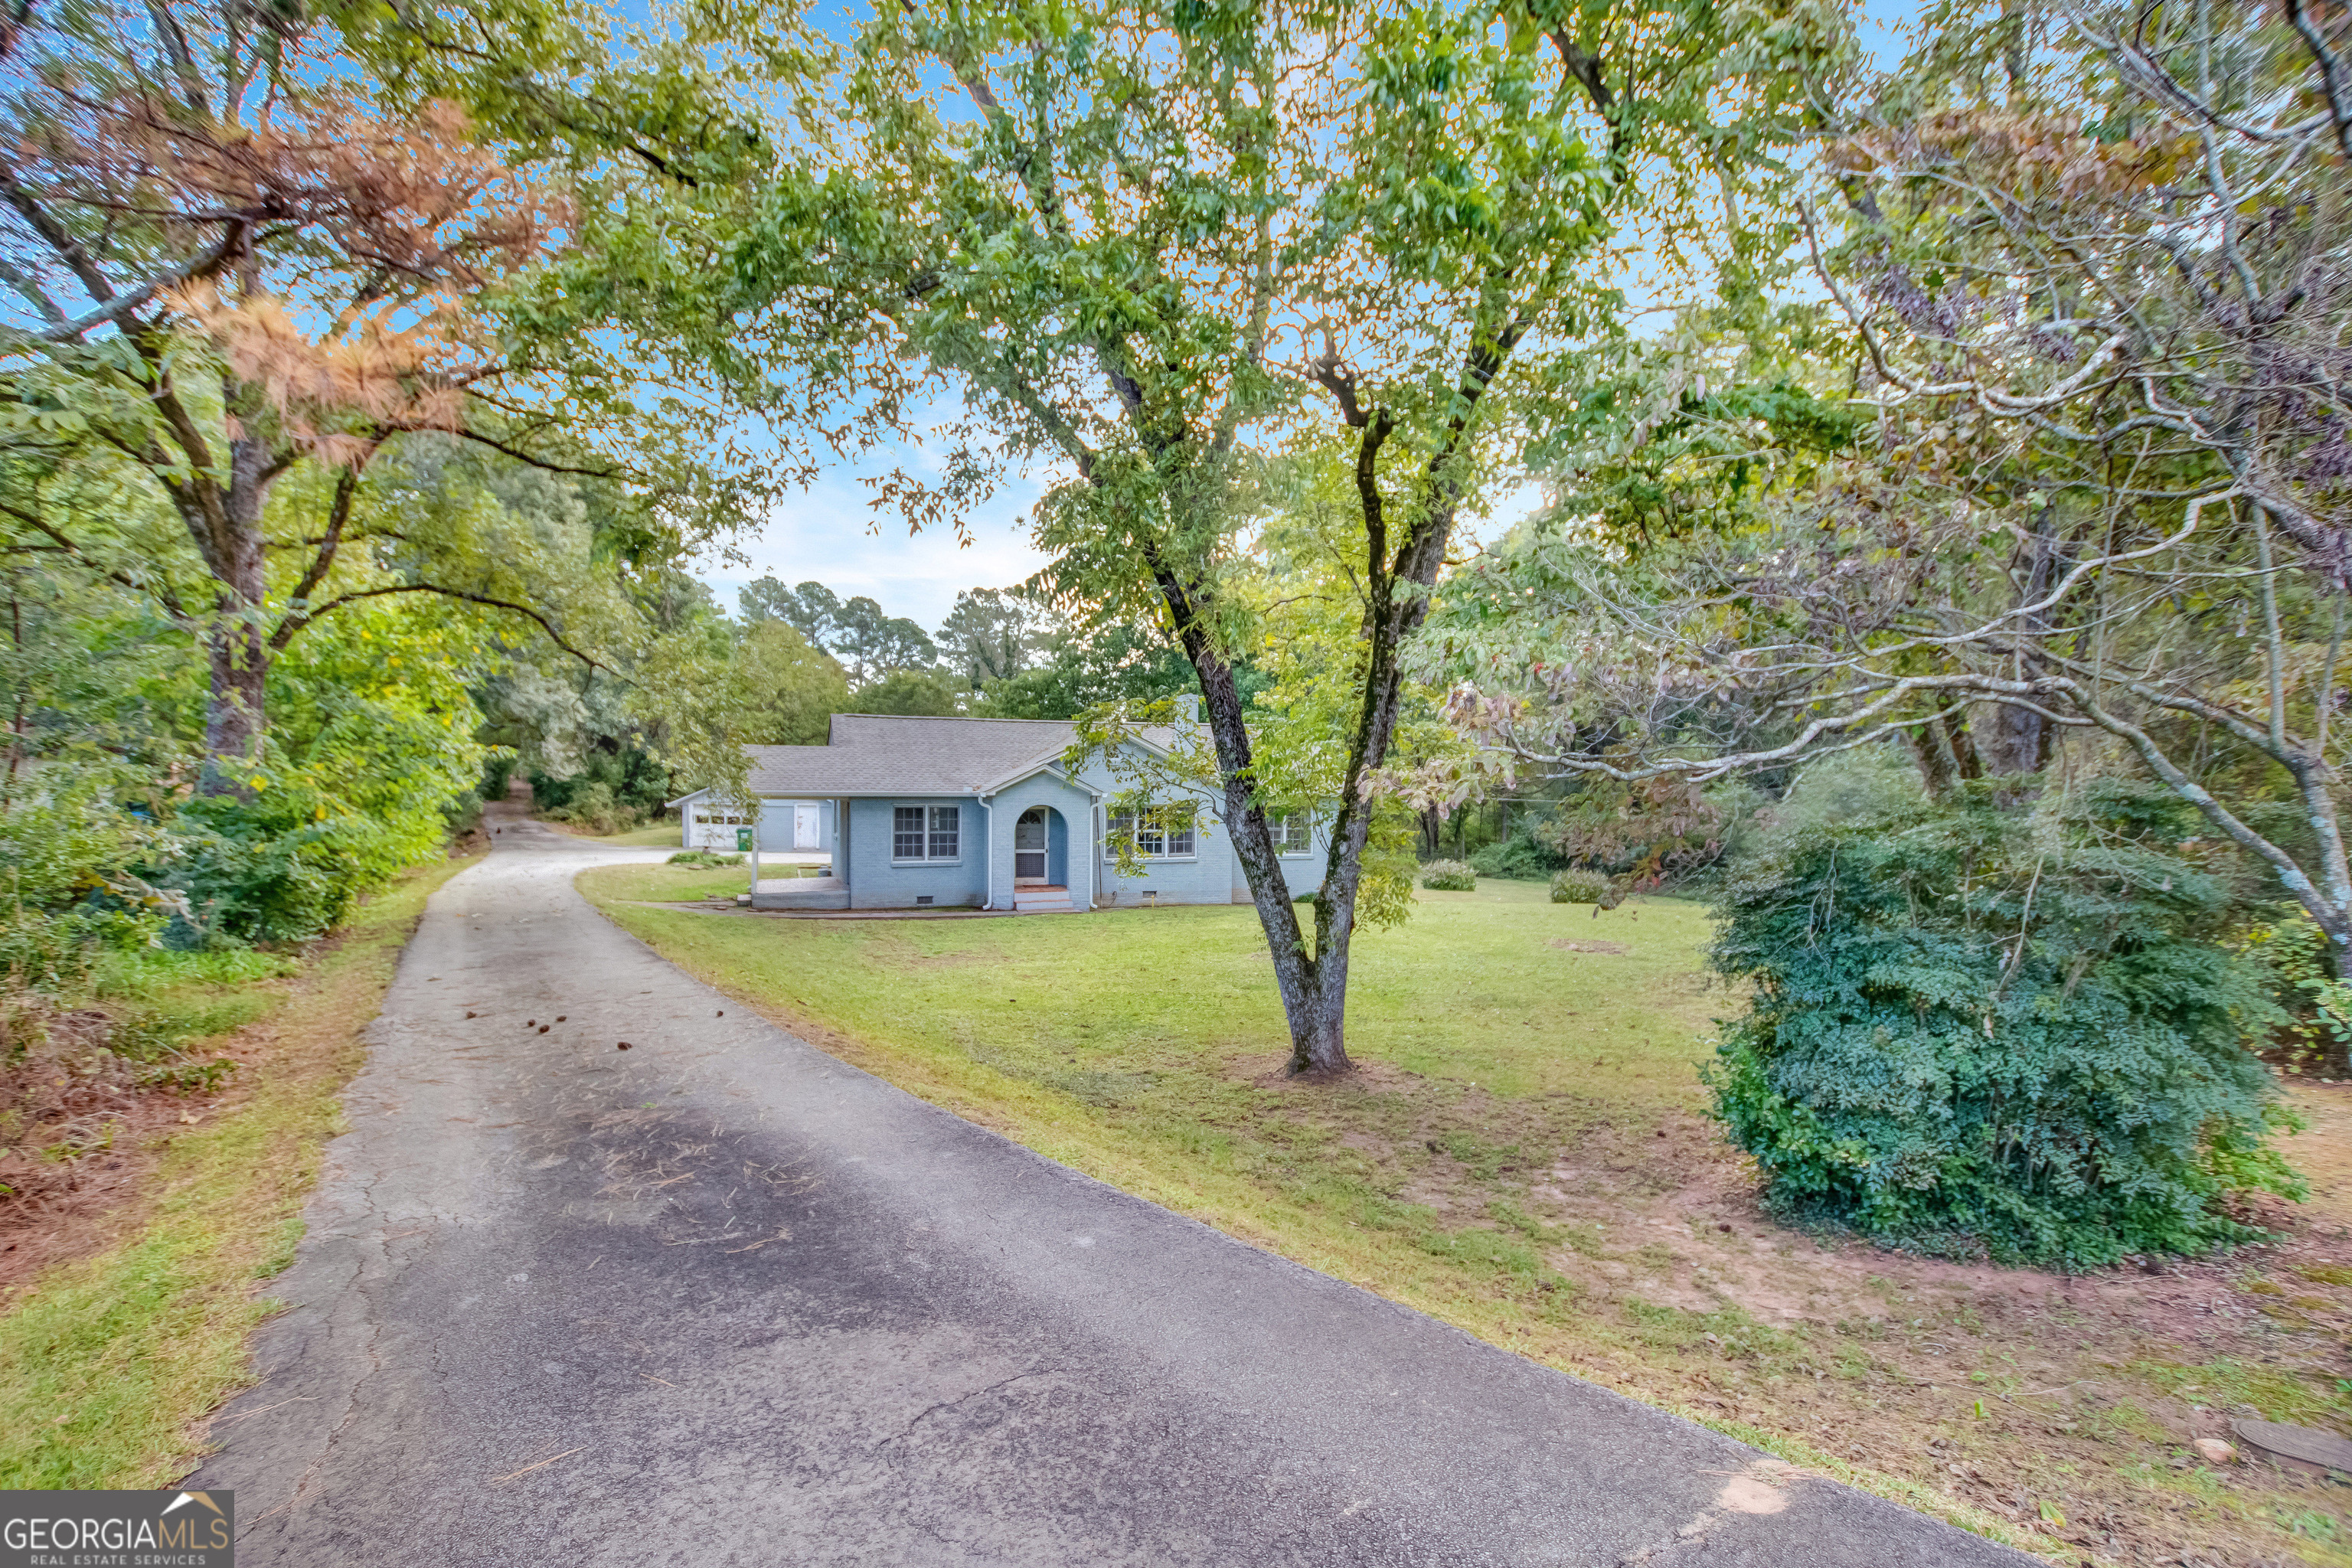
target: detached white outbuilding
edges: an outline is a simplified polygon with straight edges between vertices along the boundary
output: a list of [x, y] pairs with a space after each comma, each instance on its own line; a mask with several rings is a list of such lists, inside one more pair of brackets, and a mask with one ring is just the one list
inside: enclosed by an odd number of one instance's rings
[[756, 831], [758, 849], [763, 852], [830, 851], [835, 844], [834, 800], [761, 795], [757, 826], [744, 807], [712, 804], [706, 790], [667, 804], [681, 814], [681, 847], [734, 853], [750, 852]]

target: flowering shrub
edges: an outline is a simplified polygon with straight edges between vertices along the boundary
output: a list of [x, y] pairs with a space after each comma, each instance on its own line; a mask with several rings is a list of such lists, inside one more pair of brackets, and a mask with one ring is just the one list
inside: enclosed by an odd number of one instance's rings
[[1568, 868], [1555, 873], [1550, 880], [1549, 894], [1550, 901], [1556, 903], [1601, 905], [1610, 892], [1610, 879], [1599, 872], [1581, 868]]

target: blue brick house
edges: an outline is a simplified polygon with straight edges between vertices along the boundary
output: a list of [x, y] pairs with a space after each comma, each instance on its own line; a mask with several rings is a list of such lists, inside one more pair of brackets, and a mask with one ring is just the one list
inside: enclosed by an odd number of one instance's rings
[[[705, 791], [678, 799], [685, 843], [730, 848], [753, 835], [762, 851], [826, 851], [830, 874], [817, 878], [761, 879], [751, 895], [757, 909], [873, 910], [960, 907], [1027, 912], [1145, 905], [1249, 902], [1246, 879], [1206, 791], [1138, 816], [1111, 804], [1127, 784], [1097, 756], [1075, 773], [1063, 765], [1076, 731], [1068, 721], [835, 714], [824, 746], [750, 746], [756, 814], [715, 806]], [[1296, 894], [1312, 890], [1322, 876], [1327, 823], [1316, 814], [1298, 812], [1275, 822], [1285, 880]], [[1147, 730], [1128, 744], [1164, 756], [1176, 732]], [[1123, 875], [1116, 848], [1121, 839], [1134, 844], [1141, 872]]]

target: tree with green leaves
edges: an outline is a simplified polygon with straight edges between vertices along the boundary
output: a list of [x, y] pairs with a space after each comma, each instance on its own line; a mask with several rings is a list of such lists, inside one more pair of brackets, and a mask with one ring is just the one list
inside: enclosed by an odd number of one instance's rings
[[[1193, 670], [1181, 652], [1154, 628], [1125, 620], [1091, 621], [1046, 635], [1033, 665], [1010, 676], [990, 681], [974, 710], [989, 717], [1070, 720], [1091, 709], [1149, 706], [1197, 689]], [[1261, 684], [1245, 670], [1236, 671], [1246, 698]]]
[[743, 629], [737, 654], [750, 694], [751, 715], [747, 718], [741, 739], [754, 744], [822, 744], [827, 738], [830, 716], [850, 707], [848, 677], [839, 663], [809, 643], [796, 629], [780, 620], [762, 620]]
[[851, 711], [902, 716], [938, 717], [955, 716], [963, 710], [958, 684], [936, 669], [902, 668], [885, 671], [875, 679], [853, 689], [847, 701]]
[[1824, 303], [1791, 306], [1777, 343], [1731, 331], [1657, 346], [1616, 381], [1589, 383], [1590, 426], [1561, 453], [1563, 507], [1454, 585], [1426, 668], [1458, 681], [1456, 717], [1492, 755], [1551, 773], [1706, 780], [1901, 736], [1939, 796], [1982, 778], [2022, 802], [2066, 749], [2115, 757], [2176, 795], [2352, 958], [2352, 876], [2338, 784], [2352, 479], [2352, 268], [2347, 263], [2352, 102], [2337, 92], [2343, 24], [2301, 30], [2260, 5], [2149, 14], [1988, 3], [1944, 7], [1903, 68], [1833, 105], [1801, 239]]
[[893, 671], [927, 669], [937, 660], [938, 651], [928, 634], [909, 617], [889, 616], [873, 597], [855, 595], [845, 601], [824, 584], [811, 581], [788, 589], [773, 577], [762, 577], [739, 592], [739, 602], [748, 621], [778, 620], [793, 628], [814, 647], [836, 658], [856, 681], [865, 682]]
[[[603, 657], [566, 618], [560, 594], [457, 506], [424, 520], [377, 491], [394, 458], [454, 442], [558, 476], [604, 482], [634, 552], [674, 552], [714, 513], [694, 507], [701, 465], [661, 439], [661, 419], [633, 418], [632, 466], [599, 453], [581, 410], [596, 397], [552, 398], [526, 334], [499, 332], [480, 309], [484, 294], [541, 257], [574, 220], [567, 189], [521, 173], [493, 143], [517, 103], [513, 85], [574, 61], [602, 33], [558, 6], [476, 31], [498, 58], [485, 74], [478, 48], [375, 16], [171, 1], [32, 11], [0, 43], [0, 276], [18, 321], [0, 333], [0, 509], [14, 548], [54, 549], [151, 602], [204, 652], [210, 670], [205, 788], [246, 789], [263, 742], [269, 667], [325, 617], [387, 597], [437, 595], [514, 617], [592, 664]], [[608, 149], [614, 125], [575, 115], [567, 155]], [[386, 48], [404, 61], [400, 93], [380, 93], [370, 72]], [[501, 79], [487, 126], [461, 95]], [[525, 159], [548, 156], [543, 112], [526, 132]], [[178, 544], [152, 536], [149, 518], [170, 518]], [[79, 500], [103, 489], [120, 504], [83, 508]], [[436, 84], [459, 96], [407, 96]]]
[[[1562, 344], [1612, 322], [1632, 228], [1671, 265], [1722, 265], [1736, 287], [1779, 242], [1747, 237], [1741, 202], [1806, 112], [1790, 90], [1846, 39], [1833, 7], [1793, 4], [1192, 5], [1133, 6], [966, 3], [882, 8], [861, 30], [831, 92], [802, 99], [811, 160], [752, 198], [662, 195], [665, 222], [698, 236], [734, 232], [728, 265], [699, 274], [645, 267], [628, 284], [657, 311], [726, 319], [831, 378], [857, 366], [883, 418], [905, 417], [908, 364], [946, 380], [962, 400], [941, 482], [895, 477], [885, 494], [914, 516], [980, 492], [1004, 461], [1045, 463], [1062, 476], [1039, 510], [1039, 538], [1056, 556], [1045, 581], [1066, 600], [1160, 625], [1192, 666], [1214, 747], [1222, 811], [1266, 933], [1298, 1070], [1342, 1070], [1349, 956], [1375, 789], [1399, 723], [1404, 649], [1465, 515], [1508, 480], [1531, 423], [1543, 419]], [[1288, 429], [1303, 421], [1347, 442], [1355, 524], [1349, 550], [1362, 630], [1323, 885], [1306, 931], [1286, 890], [1265, 812], [1264, 765], [1234, 671], [1250, 639], [1248, 602], [1231, 589], [1236, 559]], [[951, 115], [933, 104], [939, 80], [961, 100]]]
[[789, 587], [772, 576], [762, 576], [738, 591], [739, 606], [745, 622], [755, 625], [766, 621], [777, 621], [792, 628], [811, 647], [823, 649], [838, 630], [843, 607], [839, 596], [821, 582], [809, 581]]
[[1016, 590], [978, 588], [961, 591], [950, 613], [938, 629], [934, 639], [943, 661], [961, 674], [971, 692], [984, 691], [990, 682], [1008, 679], [1032, 666], [1049, 636], [1041, 606]]
[[[1906, 1242], [2081, 1263], [2137, 1247], [2198, 1250], [2238, 1234], [2221, 1209], [2231, 1193], [2295, 1188], [2263, 1139], [2283, 1121], [2276, 1078], [2256, 1056], [2282, 995], [2326, 1010], [2352, 944], [2352, 886], [2342, 827], [2343, 674], [2352, 474], [2352, 269], [2346, 266], [2352, 103], [2336, 91], [2347, 19], [2248, 5], [2137, 10], [1962, 1], [1931, 11], [1900, 68], [1824, 91], [1824, 136], [1798, 236], [1814, 295], [1734, 323], [1702, 313], [1587, 377], [1583, 425], [1560, 449], [1557, 507], [1448, 584], [1418, 654], [1423, 674], [1454, 680], [1453, 716], [1478, 752], [1454, 787], [1507, 770], [1655, 787], [1792, 772], [1903, 747], [1917, 783], [1902, 805], [1764, 836], [1721, 888], [1717, 967], [1754, 993], [1720, 1043], [1716, 1109], [1781, 1204]], [[2263, 950], [2334, 954], [2333, 974], [2264, 973]]]

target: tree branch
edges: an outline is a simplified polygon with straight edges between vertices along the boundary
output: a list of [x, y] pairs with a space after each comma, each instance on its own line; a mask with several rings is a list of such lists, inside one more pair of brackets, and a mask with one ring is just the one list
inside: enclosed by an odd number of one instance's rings
[[301, 606], [331, 570], [349, 517], [359, 478], [357, 470], [347, 467], [341, 471], [331, 507], [328, 525], [314, 557], [289, 597], [293, 605]]
[[79, 339], [82, 334], [110, 321], [115, 321], [149, 302], [160, 291], [179, 283], [213, 276], [239, 252], [247, 229], [242, 220], [232, 220], [220, 241], [205, 254], [154, 277], [126, 292], [118, 294], [82, 314], [61, 321], [37, 333], [25, 334], [22, 341], [29, 342], [60, 342]]
[[349, 604], [377, 597], [420, 593], [431, 594], [519, 614], [535, 622], [559, 648], [590, 668], [627, 682], [628, 678], [602, 661], [572, 646], [541, 612], [515, 602], [443, 585], [419, 583], [349, 592], [311, 610], [288, 616], [269, 639], [273, 651], [283, 649], [305, 627], [331, 612]]
[[144, 583], [103, 564], [64, 533], [40, 517], [6, 501], [0, 501], [0, 510], [54, 541], [59, 550], [83, 562], [110, 581], [136, 593], [152, 595], [173, 619], [186, 626], [194, 624], [167, 584]]
[[2347, 159], [2352, 159], [2352, 97], [2347, 96], [2345, 68], [2308, 15], [2304, 0], [2285, 0], [2286, 14], [2321, 69], [2325, 98], [2328, 105], [2339, 150]]
[[628, 476], [622, 470], [590, 468], [564, 465], [542, 458], [469, 427], [457, 430], [455, 434], [545, 472], [611, 480], [624, 479]]

